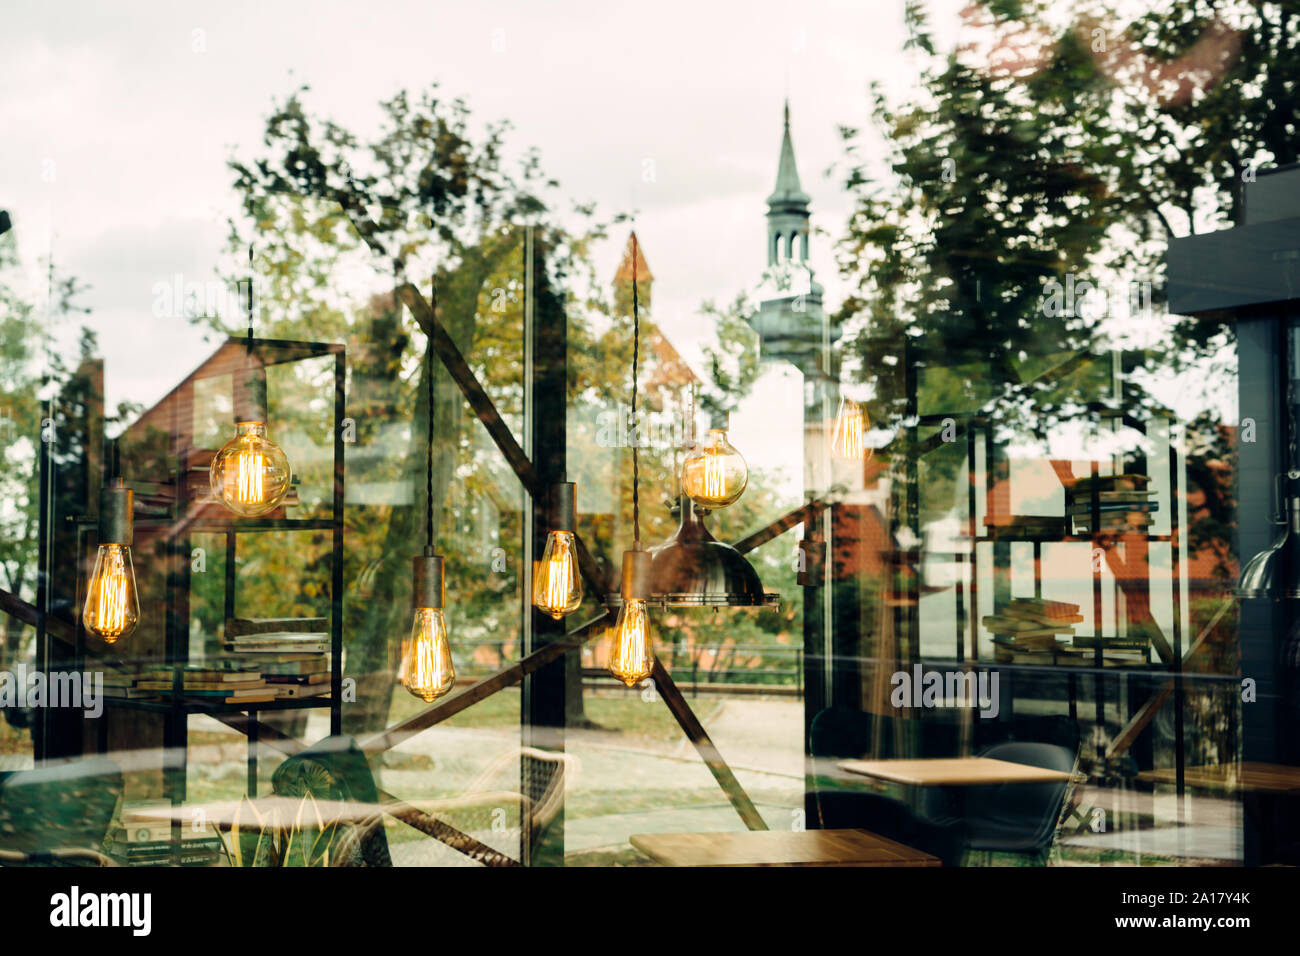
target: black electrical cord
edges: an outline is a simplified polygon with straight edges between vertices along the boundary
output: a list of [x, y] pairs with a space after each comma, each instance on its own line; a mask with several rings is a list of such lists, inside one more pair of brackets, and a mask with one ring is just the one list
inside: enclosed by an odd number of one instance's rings
[[254, 274], [253, 265], [254, 251], [253, 246], [250, 242], [248, 249], [249, 275], [246, 293], [247, 315], [248, 325], [247, 329], [246, 346], [248, 354], [251, 355], [253, 350], [254, 301], [253, 296], [253, 290]]
[[432, 505], [434, 460], [433, 455], [434, 433], [434, 324], [436, 320], [436, 277], [431, 277], [430, 312], [430, 326], [427, 333], [426, 356], [427, 400], [427, 429], [426, 512], [427, 528], [426, 547], [431, 550], [434, 546], [434, 525]]
[[639, 308], [637, 263], [638, 255], [638, 246], [636, 234], [633, 229], [631, 250], [632, 260], [632, 293], [634, 345], [631, 407], [632, 425], [633, 487], [632, 493], [634, 532], [634, 550], [640, 550], [639, 501], [639, 469], [637, 419], [637, 402], [639, 367]]

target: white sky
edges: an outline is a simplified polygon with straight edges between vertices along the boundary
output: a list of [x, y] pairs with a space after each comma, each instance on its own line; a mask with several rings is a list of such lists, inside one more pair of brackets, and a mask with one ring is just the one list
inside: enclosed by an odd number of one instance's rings
[[[689, 361], [709, 334], [695, 313], [707, 297], [723, 302], [758, 283], [765, 261], [764, 199], [775, 181], [783, 97], [790, 95], [795, 149], [804, 188], [813, 198], [813, 225], [831, 233], [813, 240], [812, 260], [830, 312], [842, 299], [829, 248], [850, 212], [846, 194], [824, 172], [842, 157], [838, 125], [869, 126], [867, 83], [879, 80], [896, 96], [905, 96], [919, 66], [903, 49], [902, 0], [706, 3], [665, 0], [654, 5], [573, 0], [538, 2], [412, 2], [134, 3], [110, 13], [100, 4], [9, 1], [0, 44], [7, 80], [0, 92], [0, 203], [11, 212], [34, 300], [45, 300], [41, 259], [53, 248], [57, 268], [92, 287], [85, 297], [107, 364], [107, 399], [153, 403], [212, 349], [186, 320], [152, 317], [153, 289], [158, 282], [213, 281], [222, 261], [226, 218], [236, 210], [227, 159], [256, 155], [271, 102], [307, 82], [309, 108], [359, 132], [376, 127], [379, 100], [438, 81], [445, 97], [463, 96], [476, 120], [510, 119], [514, 148], [538, 147], [544, 168], [572, 199], [597, 201], [602, 214], [638, 209], [638, 232], [655, 277], [655, 318]], [[792, 464], [802, 415], [798, 376], [775, 369], [733, 419], [733, 439], [758, 468]], [[938, 0], [928, 6], [941, 43], [953, 41], [963, 0]], [[602, 275], [613, 275], [624, 233], [600, 251]], [[654, 163], [655, 182], [643, 181], [647, 160]]]

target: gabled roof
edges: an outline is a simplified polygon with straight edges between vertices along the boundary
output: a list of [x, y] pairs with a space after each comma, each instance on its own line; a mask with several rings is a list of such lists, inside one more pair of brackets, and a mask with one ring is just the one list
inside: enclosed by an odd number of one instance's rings
[[633, 255], [635, 249], [635, 277], [638, 283], [654, 280], [645, 258], [643, 250], [634, 230], [629, 235], [628, 243], [618, 270], [615, 276], [615, 281], [632, 281], [634, 277], [633, 262]]

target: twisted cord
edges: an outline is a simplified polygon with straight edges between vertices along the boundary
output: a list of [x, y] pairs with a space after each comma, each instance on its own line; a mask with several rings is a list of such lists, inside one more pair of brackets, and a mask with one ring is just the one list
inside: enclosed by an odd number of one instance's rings
[[426, 354], [427, 404], [427, 439], [426, 446], [427, 458], [426, 481], [426, 515], [427, 525], [426, 543], [428, 548], [434, 548], [434, 524], [432, 507], [433, 489], [434, 400], [434, 324], [436, 320], [436, 276], [431, 281], [430, 308], [430, 327], [427, 335]]
[[254, 272], [253, 266], [254, 250], [251, 242], [248, 248], [249, 275], [246, 299], [248, 324], [247, 328], [246, 347], [249, 354], [253, 351], [254, 323], [254, 301], [253, 294]]
[[639, 464], [637, 430], [637, 407], [639, 368], [639, 304], [637, 262], [638, 258], [638, 241], [634, 230], [632, 236], [632, 293], [634, 346], [631, 407], [632, 423], [633, 487], [632, 491], [634, 534], [634, 548], [640, 549], [639, 501]]

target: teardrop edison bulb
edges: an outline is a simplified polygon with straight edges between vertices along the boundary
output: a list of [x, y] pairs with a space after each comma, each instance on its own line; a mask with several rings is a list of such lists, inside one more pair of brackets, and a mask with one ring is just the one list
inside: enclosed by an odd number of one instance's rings
[[850, 398], [842, 398], [832, 434], [832, 450], [843, 458], [862, 460], [872, 457], [872, 450], [864, 444], [864, 437], [870, 426], [866, 409]]
[[446, 694], [453, 687], [455, 676], [443, 610], [444, 600], [443, 558], [427, 547], [424, 554], [414, 559], [414, 618], [410, 633], [403, 645], [404, 650], [400, 673], [403, 686], [413, 695], [428, 703]]
[[105, 488], [101, 496], [99, 543], [95, 565], [88, 583], [87, 594], [83, 610], [83, 623], [86, 629], [110, 645], [130, 635], [139, 623], [140, 611], [137, 588], [131, 556], [133, 491], [123, 487], [120, 481], [115, 487]]
[[249, 517], [266, 514], [278, 506], [289, 489], [291, 472], [287, 457], [282, 449], [267, 437], [266, 423], [259, 421], [245, 421], [237, 424], [237, 435], [221, 449], [213, 459], [210, 468], [210, 483], [213, 496], [221, 499], [225, 506], [237, 515]]
[[651, 555], [648, 551], [633, 550], [624, 553], [622, 594], [623, 600], [615, 626], [610, 629], [607, 644], [607, 666], [611, 674], [630, 687], [637, 685], [652, 673], [655, 661], [653, 649], [653, 635], [646, 601], [649, 595], [651, 563]]
[[534, 578], [533, 595], [534, 604], [557, 620], [574, 611], [582, 604], [583, 592], [575, 556], [574, 533], [566, 531], [552, 531], [548, 537], [542, 560]]
[[552, 486], [552, 529], [548, 536], [541, 561], [534, 573], [532, 600], [534, 605], [558, 620], [578, 609], [584, 596], [577, 563], [574, 531], [576, 512], [576, 485], [570, 482], [562, 482]]
[[682, 491], [700, 507], [712, 510], [728, 506], [737, 500], [745, 489], [748, 478], [748, 469], [743, 456], [728, 442], [726, 430], [711, 428], [705, 441], [698, 444], [684, 456], [681, 477]]

